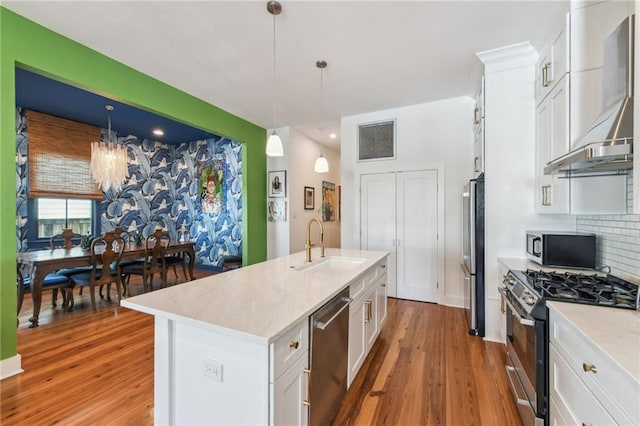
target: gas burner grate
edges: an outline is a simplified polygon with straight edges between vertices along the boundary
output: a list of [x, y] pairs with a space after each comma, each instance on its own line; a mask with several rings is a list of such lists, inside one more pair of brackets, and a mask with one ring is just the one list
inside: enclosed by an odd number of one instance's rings
[[528, 286], [546, 300], [555, 300], [632, 309], [636, 309], [638, 305], [638, 286], [629, 282], [610, 275], [583, 274], [550, 272], [529, 269], [524, 272], [528, 282]]

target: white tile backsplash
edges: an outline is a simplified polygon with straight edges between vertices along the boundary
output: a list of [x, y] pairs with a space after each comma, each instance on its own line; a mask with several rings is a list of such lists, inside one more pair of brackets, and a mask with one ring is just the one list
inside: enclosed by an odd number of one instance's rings
[[640, 215], [633, 214], [633, 178], [631, 173], [628, 178], [628, 187], [627, 214], [619, 215], [577, 215], [577, 232], [587, 232], [596, 234], [598, 259], [597, 266], [602, 267], [607, 266], [611, 268], [611, 273], [622, 278], [630, 278], [636, 281], [640, 279]]

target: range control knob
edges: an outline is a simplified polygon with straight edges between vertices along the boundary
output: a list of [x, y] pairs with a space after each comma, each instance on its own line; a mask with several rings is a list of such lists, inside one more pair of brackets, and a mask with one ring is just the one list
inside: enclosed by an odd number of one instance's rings
[[526, 304], [530, 306], [532, 306], [535, 304], [535, 300], [532, 294], [528, 293], [524, 295], [523, 294], [523, 299]]

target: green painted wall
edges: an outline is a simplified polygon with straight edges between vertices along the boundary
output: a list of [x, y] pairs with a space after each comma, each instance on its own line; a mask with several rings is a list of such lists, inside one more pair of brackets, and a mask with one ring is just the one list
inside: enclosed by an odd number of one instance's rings
[[15, 144], [15, 67], [19, 66], [84, 89], [176, 120], [239, 141], [243, 143], [243, 200], [244, 230], [243, 257], [247, 265], [266, 260], [266, 168], [265, 147], [266, 133], [264, 129], [137, 71], [84, 46], [32, 22], [0, 6], [0, 274], [0, 360], [16, 355], [17, 348], [16, 319], [16, 277]]

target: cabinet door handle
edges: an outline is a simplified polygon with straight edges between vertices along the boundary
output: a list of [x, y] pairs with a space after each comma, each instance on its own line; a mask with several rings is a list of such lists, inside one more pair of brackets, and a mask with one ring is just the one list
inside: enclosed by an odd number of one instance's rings
[[551, 202], [549, 198], [549, 189], [551, 189], [551, 185], [546, 185], [542, 186], [542, 205], [545, 206], [551, 206]]
[[310, 386], [311, 374], [311, 370], [306, 368], [302, 370], [307, 376], [307, 395], [305, 400], [303, 400], [303, 405], [308, 406], [310, 406]]
[[582, 366], [583, 370], [586, 372], [590, 372], [597, 373], [597, 369], [595, 365], [587, 363], [583, 363]]
[[368, 300], [364, 302], [366, 306], [365, 309], [365, 317], [364, 322], [367, 323], [371, 320], [370, 315], [370, 309], [371, 301]]
[[550, 77], [550, 73], [551, 67], [552, 66], [551, 62], [548, 62], [543, 65], [542, 70], [542, 86], [544, 87], [548, 87], [552, 81], [549, 77]]
[[479, 161], [479, 157], [474, 157], [474, 170], [475, 172], [479, 172], [479, 164], [478, 166]]
[[289, 346], [291, 349], [298, 349], [299, 345], [299, 341], [295, 340], [291, 340], [293, 341], [290, 341]]
[[553, 82], [552, 73], [553, 69], [552, 68], [552, 64], [553, 63], [549, 62], [545, 64], [546, 69], [547, 67], [546, 76], [546, 86], [548, 86]]
[[477, 106], [474, 110], [474, 115], [473, 124], [479, 124], [479, 109]]

